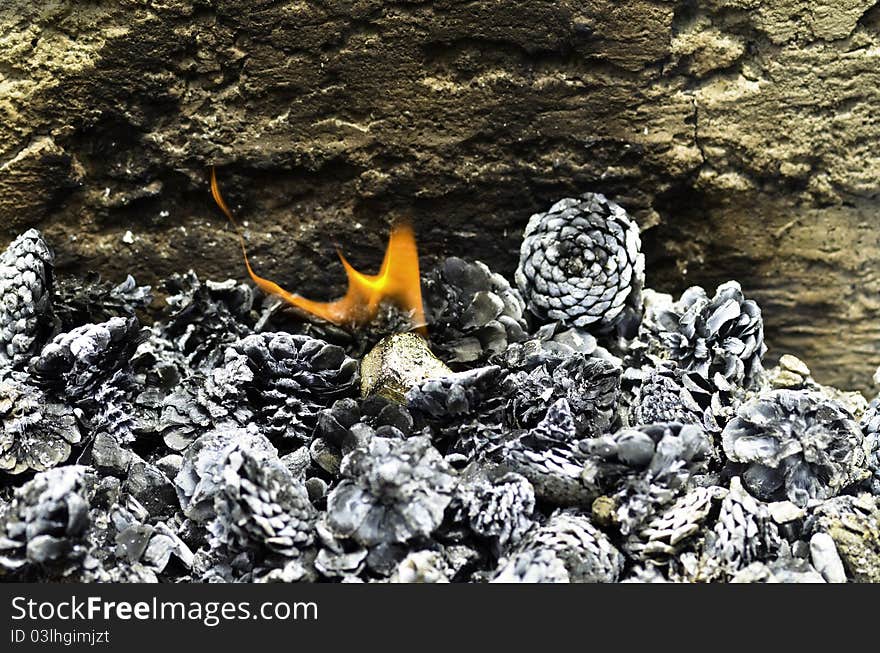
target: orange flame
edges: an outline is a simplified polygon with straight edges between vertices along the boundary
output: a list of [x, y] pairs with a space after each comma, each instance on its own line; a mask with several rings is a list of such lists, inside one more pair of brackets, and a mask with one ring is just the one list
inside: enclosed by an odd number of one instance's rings
[[364, 325], [375, 319], [382, 304], [389, 302], [408, 312], [418, 332], [426, 336], [425, 319], [422, 300], [418, 256], [413, 230], [407, 223], [393, 226], [379, 274], [366, 275], [356, 271], [337, 248], [338, 254], [348, 278], [348, 290], [341, 299], [331, 302], [317, 302], [289, 292], [273, 282], [255, 274], [249, 262], [242, 233], [220, 193], [213, 167], [211, 174], [211, 191], [214, 200], [236, 230], [242, 250], [247, 271], [254, 283], [266, 293], [275, 295], [301, 310], [337, 325]]

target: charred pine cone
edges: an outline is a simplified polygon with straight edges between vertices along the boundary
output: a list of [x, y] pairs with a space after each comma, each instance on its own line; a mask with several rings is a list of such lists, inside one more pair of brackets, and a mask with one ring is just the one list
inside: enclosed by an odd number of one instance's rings
[[75, 401], [92, 398], [97, 388], [119, 370], [127, 366], [140, 340], [140, 328], [137, 318], [116, 317], [100, 324], [85, 325], [59, 335], [46, 345], [31, 365], [32, 373], [42, 386], [52, 391], [58, 396]]
[[710, 380], [719, 374], [732, 384], [748, 388], [754, 386], [763, 372], [762, 359], [765, 349], [761, 310], [754, 301], [745, 299], [740, 286], [736, 281], [730, 281], [718, 287], [714, 296], [710, 299], [703, 288], [696, 286], [685, 291], [679, 301], [649, 312], [643, 324], [642, 335], [649, 341], [654, 342], [657, 349], [684, 370], [697, 372]]
[[486, 360], [490, 355], [504, 351], [510, 343], [525, 340], [528, 325], [524, 316], [525, 305], [521, 296], [502, 276], [492, 273], [486, 265], [478, 261], [470, 262], [451, 256], [428, 275], [424, 282], [428, 321], [431, 329], [432, 343], [449, 363], [470, 363]]
[[16, 490], [13, 500], [0, 518], [0, 566], [8, 572], [14, 572], [28, 565], [71, 564], [84, 557], [88, 550], [86, 536], [90, 521], [90, 501], [97, 478], [83, 466], [67, 466], [37, 474], [33, 479]]
[[459, 485], [455, 499], [457, 518], [465, 522], [473, 533], [492, 542], [495, 553], [499, 555], [520, 541], [524, 535], [534, 524], [533, 515], [535, 507], [535, 493], [529, 481], [521, 475], [509, 473], [495, 478], [490, 478], [486, 475], [479, 475], [464, 481]]
[[517, 551], [519, 553], [550, 551], [563, 563], [570, 577], [571, 582], [590, 583], [609, 583], [617, 581], [623, 568], [624, 557], [614, 546], [605, 534], [596, 528], [586, 516], [573, 511], [558, 510], [540, 527], [530, 531]]
[[54, 254], [36, 229], [30, 229], [16, 238], [0, 256], [0, 365], [23, 366], [37, 351], [53, 328], [53, 309], [52, 294]]
[[70, 457], [71, 446], [80, 442], [81, 436], [75, 414], [68, 405], [50, 400], [41, 389], [31, 384], [28, 375], [8, 369], [0, 369], [0, 457], [0, 469], [14, 475], [28, 470], [43, 471], [62, 463]]
[[187, 451], [180, 471], [174, 481], [185, 514], [199, 523], [206, 523], [213, 537], [212, 546], [225, 546], [231, 551], [250, 551], [256, 548], [291, 557], [312, 542], [316, 513], [309, 501], [305, 488], [278, 459], [276, 450], [265, 437], [240, 429], [217, 430], [199, 438]]
[[862, 434], [851, 415], [837, 403], [818, 393], [808, 391], [778, 390], [744, 403], [722, 433], [723, 450], [730, 461], [747, 465], [742, 475], [745, 486], [756, 496], [767, 501], [785, 497], [803, 508], [812, 499], [824, 500], [839, 494], [842, 489], [867, 477]]
[[695, 372], [682, 371], [671, 365], [660, 365], [650, 372], [640, 386], [634, 416], [637, 424], [647, 424], [671, 422], [699, 425], [712, 435], [718, 435], [733, 415], [737, 402], [734, 389], [721, 374], [716, 374], [711, 380]]
[[552, 549], [542, 548], [518, 553], [505, 560], [496, 572], [491, 582], [504, 584], [515, 583], [570, 583], [570, 576], [565, 564]]
[[628, 337], [634, 335], [638, 327], [641, 308], [641, 291], [644, 280], [644, 258], [640, 251], [639, 229], [620, 206], [600, 194], [588, 193], [577, 199], [567, 198], [555, 203], [548, 212], [532, 215], [525, 230], [516, 277], [516, 282], [530, 311], [544, 320], [555, 320], [578, 327], [587, 327], [602, 332], [616, 330]]
[[457, 481], [455, 475], [426, 436], [418, 436], [403, 441], [374, 437], [370, 442], [347, 455], [342, 463], [341, 472], [343, 479], [331, 492], [328, 498], [327, 515], [328, 526], [337, 537], [350, 538], [365, 546], [405, 542], [413, 537], [430, 535], [441, 523], [445, 509], [450, 503]]
[[295, 438], [308, 441], [315, 428], [321, 410], [329, 406], [335, 399], [355, 395], [358, 384], [358, 362], [347, 356], [342, 348], [309, 337], [282, 333], [264, 333], [246, 337], [229, 348], [226, 355], [227, 365], [243, 355], [252, 375], [240, 385], [247, 394], [251, 408], [270, 437], [282, 439]]
[[509, 388], [507, 410], [510, 422], [521, 428], [535, 427], [546, 414], [550, 406], [560, 399], [566, 399], [574, 416], [576, 431], [579, 436], [595, 436], [606, 432], [613, 420], [620, 388], [621, 368], [603, 359], [576, 354], [567, 358], [552, 358], [528, 371], [522, 370], [509, 374], [505, 382], [505, 387]]
[[98, 273], [90, 273], [83, 279], [72, 277], [58, 277], [55, 282], [54, 295], [54, 312], [61, 324], [61, 328], [66, 331], [86, 324], [104, 322], [114, 317], [134, 317], [137, 310], [146, 308], [152, 300], [151, 286], [138, 286], [135, 279], [130, 275], [122, 282], [116, 285], [102, 281]]
[[706, 433], [698, 426], [671, 423], [648, 425], [632, 429], [623, 429], [612, 435], [582, 440], [579, 446], [588, 459], [584, 469], [583, 481], [589, 487], [614, 491], [614, 500], [617, 506], [616, 519], [622, 533], [626, 535], [637, 530], [662, 507], [670, 503], [683, 492], [691, 477], [705, 471], [712, 448]]
[[869, 405], [862, 417], [860, 424], [865, 439], [864, 445], [867, 461], [867, 466], [871, 473], [870, 487], [873, 494], [880, 495], [880, 399], [875, 398]]

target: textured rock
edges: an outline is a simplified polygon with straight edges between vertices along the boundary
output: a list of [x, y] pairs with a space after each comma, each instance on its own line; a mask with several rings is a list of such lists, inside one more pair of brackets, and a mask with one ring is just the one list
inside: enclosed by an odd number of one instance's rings
[[0, 245], [37, 223], [57, 247], [59, 270], [98, 268], [109, 281], [120, 281], [129, 270], [144, 284], [194, 265], [204, 277], [226, 278], [237, 245], [207, 196], [207, 166], [217, 164], [229, 203], [249, 225], [247, 237], [259, 272], [309, 296], [343, 294], [344, 278], [332, 248], [337, 241], [360, 269], [378, 265], [389, 217], [412, 216], [425, 257], [472, 256], [510, 277], [521, 230], [530, 215], [563, 196], [599, 190], [625, 207], [641, 224], [654, 287], [677, 292], [694, 283], [709, 286], [736, 277], [763, 308], [770, 347], [805, 357], [820, 382], [864, 386], [877, 361], [880, 278], [874, 272], [880, 248], [872, 223], [880, 156], [874, 147], [880, 128], [873, 115], [880, 89], [876, 57], [880, 11], [871, 0], [626, 0], [538, 0], [531, 2], [278, 2], [166, 0], [44, 4], [8, 0], [0, 12]]

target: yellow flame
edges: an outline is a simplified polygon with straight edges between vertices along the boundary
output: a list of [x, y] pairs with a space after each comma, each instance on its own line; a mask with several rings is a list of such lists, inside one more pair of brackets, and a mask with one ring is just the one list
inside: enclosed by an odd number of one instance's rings
[[265, 292], [279, 297], [288, 303], [312, 315], [338, 325], [364, 325], [375, 319], [382, 304], [389, 302], [410, 313], [414, 326], [419, 333], [426, 335], [425, 318], [422, 300], [418, 256], [414, 234], [410, 225], [404, 223], [393, 226], [379, 274], [367, 275], [356, 271], [337, 248], [337, 253], [342, 263], [348, 279], [348, 290], [341, 299], [331, 302], [317, 302], [289, 292], [270, 280], [258, 276], [250, 265], [242, 233], [220, 193], [213, 166], [211, 176], [211, 191], [214, 200], [236, 230], [247, 270], [254, 283]]

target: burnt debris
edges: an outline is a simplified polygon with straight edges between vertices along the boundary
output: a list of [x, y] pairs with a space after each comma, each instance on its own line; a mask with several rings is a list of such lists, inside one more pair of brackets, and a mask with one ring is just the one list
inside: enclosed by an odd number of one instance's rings
[[733, 280], [715, 289], [690, 288], [677, 300], [646, 288], [638, 228], [621, 207], [598, 193], [561, 201], [529, 220], [514, 285], [481, 262], [449, 257], [424, 276], [427, 341], [412, 333], [390, 335], [392, 319], [355, 332], [281, 311], [276, 300], [236, 280], [200, 280], [194, 272], [176, 275], [155, 293], [130, 277], [120, 282], [54, 276], [52, 250], [36, 230], [15, 238], [0, 258], [0, 580], [108, 582], [811, 582], [880, 581], [880, 402], [816, 384], [805, 365], [790, 355], [767, 367], [761, 310]]

